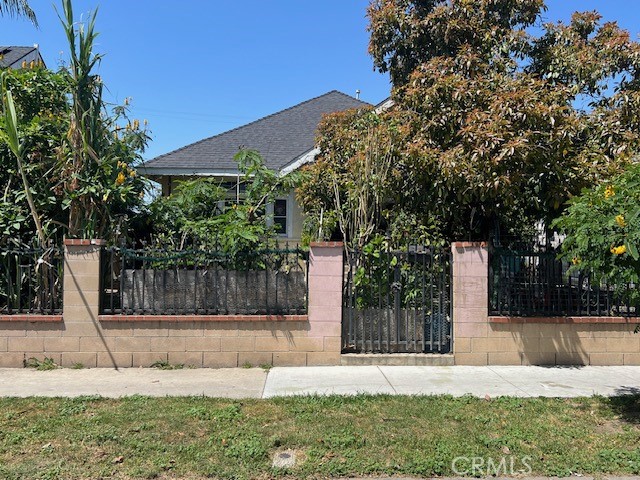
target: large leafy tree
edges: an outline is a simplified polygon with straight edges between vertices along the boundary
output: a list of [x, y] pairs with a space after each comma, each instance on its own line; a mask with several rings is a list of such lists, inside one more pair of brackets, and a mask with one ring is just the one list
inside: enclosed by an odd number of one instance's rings
[[[640, 46], [614, 23], [603, 23], [596, 12], [576, 13], [569, 24], [545, 24], [540, 35], [528, 33], [545, 7], [541, 0], [374, 0], [369, 8], [370, 51], [378, 70], [391, 72], [393, 108], [376, 116], [375, 123], [387, 124], [403, 134], [394, 163], [393, 187], [387, 219], [409, 217], [408, 224], [436, 225], [443, 238], [485, 239], [500, 225], [516, 233], [538, 221], [557, 217], [567, 199], [591, 183], [621, 171], [640, 148], [638, 125]], [[333, 165], [347, 162], [354, 154], [324, 138], [337, 136], [336, 130], [320, 131], [321, 159], [331, 159]], [[350, 135], [353, 145], [363, 136], [347, 126], [338, 136]], [[393, 224], [389, 221], [379, 224], [381, 229]], [[353, 121], [363, 122], [364, 113]]]

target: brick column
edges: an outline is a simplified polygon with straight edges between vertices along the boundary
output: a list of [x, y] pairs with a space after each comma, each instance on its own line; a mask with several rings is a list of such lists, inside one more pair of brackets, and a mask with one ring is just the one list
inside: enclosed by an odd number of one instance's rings
[[489, 256], [486, 242], [454, 242], [452, 246], [453, 274], [453, 338], [454, 360], [456, 365], [488, 365], [488, 353], [486, 348], [479, 352], [473, 345], [479, 341], [486, 343], [488, 335], [488, 284]]
[[341, 339], [342, 305], [343, 263], [343, 244], [339, 242], [315, 242], [310, 245], [308, 312], [309, 318], [309, 326], [308, 337], [322, 340], [323, 352], [311, 352], [307, 353], [307, 365], [340, 365]]
[[63, 312], [65, 324], [65, 331], [62, 337], [58, 339], [51, 339], [64, 343], [57, 347], [62, 352], [62, 363], [65, 367], [79, 362], [88, 367], [97, 365], [97, 352], [80, 352], [80, 340], [84, 337], [101, 337], [101, 330], [98, 322], [100, 289], [100, 259], [101, 247], [107, 243], [103, 240], [65, 239], [64, 244], [64, 271]]

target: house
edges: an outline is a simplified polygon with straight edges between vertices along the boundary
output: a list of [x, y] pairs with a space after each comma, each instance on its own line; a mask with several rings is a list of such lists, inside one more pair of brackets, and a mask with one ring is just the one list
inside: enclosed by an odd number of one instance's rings
[[38, 45], [37, 44], [32, 47], [24, 46], [0, 46], [0, 68], [9, 68], [16, 69], [25, 68], [32, 65], [43, 64], [41, 65], [46, 66], [40, 53]]
[[[318, 152], [315, 146], [315, 136], [318, 125], [324, 114], [356, 108], [371, 106], [365, 102], [335, 90], [234, 129], [202, 140], [157, 157], [144, 163], [140, 168], [140, 173], [160, 183], [163, 195], [169, 195], [177, 181], [203, 176], [215, 177], [228, 187], [231, 197], [241, 201], [242, 192], [237, 183], [239, 172], [233, 158], [240, 148], [256, 149], [262, 156], [266, 166], [275, 171], [286, 174], [313, 160]], [[296, 241], [300, 239], [302, 228], [302, 214], [292, 191], [287, 197], [278, 199], [271, 205], [267, 205], [267, 217], [280, 227], [281, 236], [289, 240]]]

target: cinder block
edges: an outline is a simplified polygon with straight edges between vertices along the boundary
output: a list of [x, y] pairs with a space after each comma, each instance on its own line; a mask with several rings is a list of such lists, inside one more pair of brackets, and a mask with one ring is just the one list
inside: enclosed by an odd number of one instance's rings
[[330, 307], [309, 305], [308, 312], [310, 325], [316, 322], [321, 322], [340, 323], [342, 319], [342, 310], [341, 306]]
[[168, 357], [168, 362], [173, 365], [181, 364], [186, 366], [190, 366], [200, 368], [203, 366], [203, 352], [169, 352]]
[[303, 337], [294, 339], [291, 347], [291, 351], [304, 352], [322, 352], [324, 349], [324, 337], [308, 338]]
[[610, 338], [606, 338], [606, 351], [614, 353], [618, 352], [623, 353], [640, 353], [640, 339], [637, 335], [636, 337]]
[[455, 365], [464, 365], [479, 366], [483, 366], [488, 364], [488, 353], [456, 353], [454, 356]]
[[526, 351], [521, 353], [522, 365], [537, 365], [542, 366], [555, 365], [556, 363], [555, 352]]
[[324, 352], [333, 352], [340, 353], [342, 349], [342, 338], [339, 336], [334, 336], [330, 337], [324, 337]]
[[279, 328], [276, 327], [276, 322], [239, 322], [238, 327], [237, 336], [247, 337], [245, 336], [262, 337], [270, 337], [283, 336], [283, 332], [287, 325], [283, 325]]
[[328, 292], [332, 294], [339, 294], [341, 297], [342, 291], [342, 278], [338, 276], [337, 277], [315, 276], [310, 275], [309, 278], [308, 287], [310, 292]]
[[463, 337], [460, 338], [454, 337], [453, 345], [454, 353], [467, 353], [471, 352], [471, 338], [467, 338]]
[[186, 343], [187, 339], [184, 337], [139, 337], [138, 339], [148, 338], [150, 342], [150, 350], [153, 352], [186, 352]]
[[270, 352], [239, 352], [238, 357], [238, 365], [241, 366], [250, 365], [254, 367], [265, 365], [273, 365], [273, 354]]
[[129, 337], [133, 336], [133, 327], [131, 322], [122, 323], [118, 322], [101, 322], [102, 331], [102, 335], [106, 337]]
[[20, 368], [24, 367], [24, 363], [25, 357], [23, 353], [14, 353], [0, 352], [0, 368]]
[[521, 356], [519, 352], [488, 352], [488, 365], [522, 365]]
[[147, 336], [152, 337], [165, 337], [169, 335], [169, 329], [163, 326], [162, 322], [157, 321], [155, 322], [135, 322], [133, 325], [133, 337], [143, 337]]
[[68, 336], [89, 337], [97, 336], [101, 330], [99, 324], [95, 324], [89, 320], [84, 322], [65, 322], [64, 327], [64, 336]]
[[203, 366], [207, 368], [233, 368], [238, 367], [238, 352], [204, 352], [203, 357]]
[[584, 352], [582, 345], [578, 338], [552, 338], [544, 337], [539, 339], [540, 349], [541, 352]]
[[24, 352], [24, 358], [28, 360], [29, 359], [34, 358], [38, 360], [43, 361], [46, 359], [50, 359], [57, 365], [61, 365], [61, 353], [53, 352], [43, 352]]
[[29, 325], [27, 322], [9, 322], [5, 323], [0, 321], [0, 337], [26, 337], [26, 331]]
[[4, 337], [0, 337], [0, 352], [7, 352], [8, 350], [8, 339]]
[[238, 352], [245, 351], [243, 352], [251, 351], [255, 350], [255, 337], [222, 337], [221, 340], [221, 351], [226, 352]]
[[149, 337], [141, 337], [137, 338], [133, 337], [118, 337], [116, 339], [115, 350], [119, 352], [138, 352], [149, 351], [151, 350]]
[[168, 353], [158, 352], [134, 352], [132, 355], [132, 363], [133, 367], [150, 367], [158, 362], [168, 362]]
[[56, 352], [79, 352], [79, 337], [58, 337], [56, 338], [44, 338], [44, 347], [45, 351]]
[[79, 350], [81, 351], [104, 352], [110, 350], [115, 352], [116, 342], [116, 337], [96, 337], [80, 337], [80, 343]]
[[483, 338], [488, 336], [488, 323], [466, 323], [458, 322], [454, 320], [453, 326], [454, 334], [454, 340], [464, 337], [469, 338]]
[[199, 337], [203, 336], [203, 322], [167, 322], [168, 334], [169, 337], [181, 337], [179, 336], [188, 337]]
[[40, 337], [8, 337], [8, 352], [44, 352], [44, 338]]
[[277, 338], [275, 337], [255, 337], [255, 352], [276, 352], [289, 351], [291, 345], [293, 341], [291, 341], [284, 337]]
[[273, 352], [273, 366], [306, 366], [306, 358], [307, 356], [305, 352]]
[[481, 262], [463, 263], [458, 262], [453, 264], [453, 278], [466, 277], [477, 277], [481, 278], [488, 279], [488, 264], [480, 263]]
[[584, 352], [556, 352], [556, 363], [559, 365], [589, 365], [589, 356]]
[[[502, 324], [488, 323], [488, 330], [487, 337], [500, 338], [502, 337], [519, 339], [524, 337], [523, 328], [526, 325], [520, 324]], [[537, 335], [534, 336], [537, 338]]]
[[307, 366], [325, 366], [341, 365], [341, 358], [340, 353], [332, 352], [307, 352]]
[[486, 291], [471, 290], [467, 290], [463, 292], [454, 292], [453, 299], [453, 308], [481, 308], [485, 311], [488, 303], [488, 295]]
[[620, 325], [593, 325], [592, 336], [595, 338], [605, 337], [606, 338], [620, 338], [624, 337], [627, 330], [626, 326]]
[[221, 339], [216, 337], [195, 337], [193, 338], [185, 338], [186, 345], [185, 346], [185, 351], [221, 351]]
[[66, 325], [59, 323], [31, 323], [28, 324], [25, 332], [27, 337], [58, 337], [62, 336], [64, 331], [65, 336], [67, 334], [66, 329]]
[[68, 307], [77, 306], [88, 308], [97, 308], [99, 304], [100, 293], [97, 289], [95, 290], [84, 291], [80, 292], [72, 288], [67, 291], [65, 288], [64, 297], [64, 303], [65, 311]]
[[332, 307], [341, 308], [342, 304], [342, 294], [341, 290], [313, 290], [309, 289], [309, 297], [308, 301], [309, 307]]
[[453, 314], [454, 322], [463, 323], [488, 323], [488, 310], [486, 306], [482, 308], [480, 307], [456, 308], [453, 309]]
[[61, 365], [64, 367], [72, 367], [76, 365], [76, 364], [80, 364], [86, 368], [95, 368], [97, 365], [97, 353], [93, 352], [63, 352], [61, 356]]
[[124, 352], [97, 352], [97, 368], [128, 368], [132, 366], [132, 353]]
[[309, 337], [326, 337], [341, 336], [341, 322], [334, 322], [314, 321], [310, 323], [308, 334]]
[[623, 356], [624, 365], [631, 365], [636, 366], [640, 365], [640, 353], [624, 353]]
[[[81, 290], [84, 292], [94, 291], [95, 292], [99, 291], [100, 280], [99, 275], [91, 273], [92, 274], [84, 274], [72, 272], [66, 272], [64, 276], [64, 283], [67, 294], [73, 291]], [[79, 267], [73, 267], [77, 270]], [[80, 267], [81, 271], [84, 267]]]
[[90, 308], [86, 306], [69, 305], [70, 306], [64, 305], [63, 316], [64, 322], [97, 322], [97, 305], [95, 311]]
[[578, 337], [578, 342], [581, 347], [581, 351], [584, 351], [590, 354], [599, 353], [603, 353], [607, 352], [607, 346], [606, 339], [602, 338], [598, 338]]
[[203, 326], [203, 336], [220, 337], [237, 337], [239, 333], [238, 330], [238, 322], [205, 322]]
[[488, 337], [486, 338], [472, 338], [471, 343], [471, 351], [475, 353], [490, 352], [517, 352], [522, 350], [522, 345], [516, 340], [512, 338], [501, 337], [495, 338]]
[[624, 365], [624, 353], [589, 353], [589, 362], [591, 365], [602, 366], [615, 366]]

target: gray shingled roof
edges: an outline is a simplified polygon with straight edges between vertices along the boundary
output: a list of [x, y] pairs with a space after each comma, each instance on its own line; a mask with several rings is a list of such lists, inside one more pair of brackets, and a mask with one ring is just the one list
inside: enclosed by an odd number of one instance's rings
[[0, 46], [0, 67], [5, 68], [9, 67], [14, 68], [20, 68], [23, 60], [31, 61], [37, 58], [41, 58], [35, 47], [19, 46]]
[[164, 170], [173, 175], [194, 173], [231, 172], [237, 171], [237, 166], [233, 158], [241, 147], [258, 150], [263, 157], [267, 166], [275, 170], [280, 170], [307, 152], [313, 149], [316, 130], [323, 114], [361, 107], [369, 106], [369, 104], [335, 90], [234, 129], [200, 141], [155, 158], [142, 165], [142, 171], [152, 175], [162, 175]]

